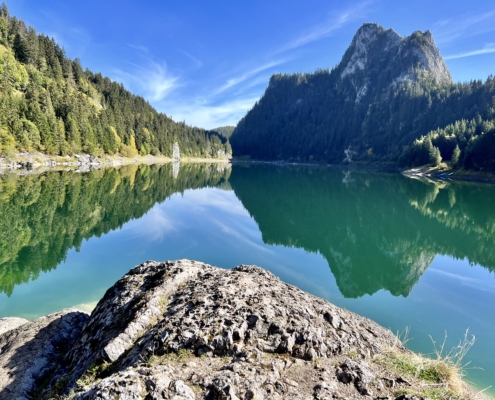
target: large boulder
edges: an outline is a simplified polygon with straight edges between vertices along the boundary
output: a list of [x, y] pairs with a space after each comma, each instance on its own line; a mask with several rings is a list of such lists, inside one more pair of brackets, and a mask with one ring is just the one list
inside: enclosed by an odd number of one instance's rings
[[411, 383], [397, 375], [375, 359], [391, 348], [407, 354], [392, 333], [369, 320], [335, 306], [282, 281], [261, 267], [243, 265], [227, 270], [188, 260], [165, 262], [146, 262], [132, 269], [108, 290], [89, 317], [84, 314], [71, 312], [53, 314], [8, 330], [0, 338], [0, 399], [27, 399], [35, 397], [45, 399], [173, 399], [177, 400], [198, 399], [360, 399], [364, 398], [391, 399], [400, 391], [409, 390]]
[[67, 354], [63, 365], [54, 373], [50, 387], [56, 387], [61, 380], [66, 384], [66, 391], [75, 390], [76, 399], [113, 399], [166, 398], [185, 399], [213, 397], [218, 399], [297, 398], [302, 394], [322, 398], [340, 385], [352, 396], [361, 397], [365, 390], [371, 391], [370, 382], [366, 381], [366, 388], [339, 383], [335, 363], [340, 366], [352, 353], [360, 371], [369, 369], [362, 361], [396, 344], [396, 338], [391, 332], [366, 319], [344, 310], [283, 282], [268, 271], [255, 266], [241, 266], [227, 270], [188, 260], [172, 262], [147, 262], [134, 268], [108, 290], [93, 312], [89, 321]]

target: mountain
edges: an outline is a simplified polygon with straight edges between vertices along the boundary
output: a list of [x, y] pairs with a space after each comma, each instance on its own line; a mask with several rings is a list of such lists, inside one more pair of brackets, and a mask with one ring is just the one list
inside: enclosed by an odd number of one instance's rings
[[254, 158], [273, 160], [315, 161], [332, 163], [353, 162], [375, 162], [411, 165], [451, 159], [455, 146], [459, 145], [461, 153], [468, 150], [470, 140], [481, 135], [482, 128], [471, 133], [459, 132], [460, 138], [442, 151], [433, 141], [441, 135], [428, 132], [465, 120], [476, 120], [478, 125], [495, 119], [495, 80], [491, 76], [484, 82], [454, 83], [430, 32], [415, 32], [409, 36], [403, 37], [376, 24], [366, 23], [358, 30], [339, 64], [331, 70], [323, 69], [313, 73], [273, 75], [263, 96], [238, 124], [230, 140], [235, 155], [248, 155]]
[[213, 132], [175, 122], [164, 114], [158, 112], [144, 99], [129, 92], [120, 84], [87, 69], [83, 70], [79, 59], [71, 60], [54, 40], [44, 35], [38, 35], [32, 27], [26, 27], [24, 22], [10, 15], [5, 2], [0, 8], [0, 153], [7, 154], [17, 151], [38, 151], [53, 155], [65, 155], [83, 152], [98, 155], [119, 153], [125, 156], [160, 154], [171, 156], [174, 143], [178, 143], [182, 155], [197, 157], [222, 157], [230, 148], [225, 138]]
[[[355, 93], [347, 93], [357, 103], [361, 102], [366, 95], [372, 95], [372, 91], [382, 91], [391, 85], [401, 82], [415, 82], [428, 77], [439, 83], [452, 83], [452, 78], [434, 42], [430, 30], [424, 33], [416, 32], [410, 36], [403, 38], [392, 29], [386, 30], [376, 24], [364, 24], [357, 32], [351, 44], [336, 71], [342, 80], [348, 79], [351, 83]], [[377, 82], [382, 84], [375, 86]]]

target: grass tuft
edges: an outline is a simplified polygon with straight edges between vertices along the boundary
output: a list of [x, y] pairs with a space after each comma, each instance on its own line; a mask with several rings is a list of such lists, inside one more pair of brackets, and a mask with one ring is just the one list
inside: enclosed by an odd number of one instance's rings
[[[412, 394], [436, 400], [469, 400], [488, 399], [481, 392], [477, 393], [471, 388], [467, 384], [463, 379], [466, 374], [466, 367], [470, 364], [464, 362], [465, 357], [476, 341], [476, 337], [467, 330], [457, 346], [448, 351], [445, 349], [447, 337], [446, 333], [442, 343], [439, 345], [432, 339], [434, 350], [435, 360], [403, 350], [403, 346], [396, 346], [387, 350], [381, 355], [377, 356], [376, 361], [381, 364], [416, 383], [414, 386], [423, 388], [420, 392], [414, 393], [402, 390], [398, 391], [395, 395], [406, 394]], [[397, 338], [402, 343], [408, 340], [409, 329], [406, 329], [402, 335]]]

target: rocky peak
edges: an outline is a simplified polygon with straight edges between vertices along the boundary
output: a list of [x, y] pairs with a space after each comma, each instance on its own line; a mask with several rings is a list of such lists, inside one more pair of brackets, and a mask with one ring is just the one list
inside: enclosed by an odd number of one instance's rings
[[382, 46], [384, 51], [397, 48], [402, 38], [394, 31], [392, 29], [386, 30], [381, 26], [375, 23], [365, 23], [357, 31], [348, 50], [342, 61], [345, 65], [345, 67], [341, 74], [342, 79], [347, 75], [351, 75], [358, 70], [364, 70], [367, 65], [369, 60], [373, 58], [375, 49], [374, 46], [379, 38], [386, 36], [384, 45]]
[[417, 31], [410, 36], [402, 37], [392, 29], [386, 29], [375, 23], [365, 23], [357, 31], [339, 66], [341, 79], [350, 78], [355, 90], [357, 103], [368, 93], [368, 89], [378, 81], [382, 81], [381, 77], [383, 73], [388, 79], [390, 84], [408, 81], [415, 82], [419, 79], [429, 76], [439, 83], [452, 83], [452, 78], [436, 46], [430, 31], [423, 32]]
[[453, 83], [452, 77], [445, 63], [442, 58], [438, 49], [434, 41], [432, 33], [428, 30], [425, 32], [416, 31], [411, 35], [403, 38], [402, 45], [400, 50], [402, 55], [405, 59], [410, 59], [416, 62], [417, 70], [428, 74], [438, 82], [441, 83]]

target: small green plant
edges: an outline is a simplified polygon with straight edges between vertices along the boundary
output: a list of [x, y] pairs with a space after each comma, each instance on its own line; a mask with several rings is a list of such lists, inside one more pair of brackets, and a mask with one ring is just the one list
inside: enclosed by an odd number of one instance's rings
[[[462, 379], [465, 374], [465, 369], [470, 363], [464, 363], [464, 358], [475, 342], [475, 337], [467, 330], [457, 346], [449, 351], [445, 351], [447, 335], [439, 346], [432, 338], [435, 359], [431, 359], [402, 350], [402, 346], [394, 347], [376, 357], [375, 361], [381, 364], [416, 383], [424, 389], [417, 393], [401, 390], [395, 393], [398, 396], [402, 394], [412, 394], [437, 400], [472, 400], [480, 398]], [[409, 330], [407, 328], [402, 335], [398, 335], [398, 340], [403, 341], [400, 337], [408, 339]]]
[[160, 310], [162, 313], [165, 312], [168, 306], [168, 296], [166, 295], [161, 295], [159, 299], [159, 306]]
[[146, 360], [145, 365], [149, 367], [152, 367], [156, 365], [160, 364], [161, 359], [162, 358], [158, 356], [153, 354]]
[[353, 360], [355, 360], [359, 358], [359, 352], [358, 354], [357, 350], [353, 349], [347, 352], [348, 357], [349, 357]]
[[192, 354], [190, 351], [184, 348], [181, 348], [177, 353], [177, 359], [179, 362], [183, 362], [187, 360]]
[[446, 331], [442, 344], [439, 347], [431, 336], [430, 337], [433, 343], [436, 360], [443, 361], [451, 366], [457, 368], [462, 375], [465, 369], [470, 363], [470, 362], [463, 364], [463, 360], [476, 341], [476, 337], [469, 333], [469, 329], [467, 329], [463, 337], [459, 342], [457, 346], [453, 347], [448, 353], [445, 350], [446, 341], [448, 336]]
[[88, 369], [85, 374], [84, 373], [78, 381], [77, 380], [77, 385], [82, 386], [88, 386], [98, 381], [111, 374], [114, 367], [113, 363], [104, 362], [100, 364], [92, 364]]
[[441, 382], [441, 378], [437, 370], [433, 368], [428, 368], [420, 371], [418, 375], [419, 378], [428, 381], [436, 383]]

